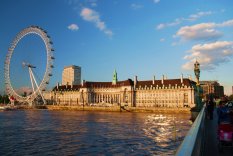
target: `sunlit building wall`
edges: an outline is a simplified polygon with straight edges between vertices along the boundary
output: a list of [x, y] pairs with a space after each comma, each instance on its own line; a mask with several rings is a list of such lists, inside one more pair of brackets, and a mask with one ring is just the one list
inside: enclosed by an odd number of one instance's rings
[[81, 84], [81, 67], [73, 65], [69, 66], [64, 67], [64, 69], [62, 73], [62, 85], [77, 85]]
[[180, 79], [167, 79], [163, 78], [160, 80], [137, 81], [137, 77], [133, 80], [129, 79], [124, 81], [110, 82], [95, 82], [85, 81], [80, 85], [66, 85], [56, 86], [51, 93], [50, 99], [54, 104], [61, 105], [91, 105], [102, 106], [107, 104], [109, 106], [114, 106], [125, 105], [133, 107], [194, 107], [196, 102], [195, 99], [197, 92], [196, 87], [196, 83], [190, 79], [181, 77]]

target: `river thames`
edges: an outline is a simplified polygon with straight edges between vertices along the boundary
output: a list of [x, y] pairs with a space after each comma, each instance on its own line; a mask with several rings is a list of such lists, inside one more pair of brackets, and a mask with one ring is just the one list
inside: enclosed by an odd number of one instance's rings
[[107, 112], [70, 111], [59, 111], [37, 110], [29, 110], [25, 111], [8, 111], [0, 112], [0, 155], [173, 155], [191, 126], [190, 118], [190, 114], [158, 114], [153, 113]]

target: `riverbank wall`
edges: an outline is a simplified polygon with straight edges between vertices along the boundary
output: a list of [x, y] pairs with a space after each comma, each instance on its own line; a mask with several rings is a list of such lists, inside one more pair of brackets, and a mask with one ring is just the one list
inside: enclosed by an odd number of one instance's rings
[[14, 109], [23, 110], [40, 110], [44, 109], [53, 111], [57, 110], [57, 111], [61, 110], [62, 111], [95, 111], [114, 112], [138, 112], [147, 113], [145, 112], [152, 113], [173, 113], [171, 114], [178, 113], [182, 113], [182, 114], [186, 113], [191, 114], [191, 109], [189, 108], [175, 108], [157, 107], [135, 107], [117, 106], [107, 107], [89, 106], [67, 106], [49, 105], [31, 106], [23, 105], [25, 106], [15, 106]]
[[144, 112], [153, 113], [189, 113], [190, 115], [190, 108], [167, 108], [153, 107], [155, 108], [147, 107], [122, 107], [118, 106], [110, 107], [103, 107], [83, 106], [85, 107], [79, 106], [61, 106], [53, 105], [49, 105], [47, 106], [46, 106], [48, 110], [65, 110], [82, 111], [101, 111], [118, 112], [141, 112], [146, 113]]

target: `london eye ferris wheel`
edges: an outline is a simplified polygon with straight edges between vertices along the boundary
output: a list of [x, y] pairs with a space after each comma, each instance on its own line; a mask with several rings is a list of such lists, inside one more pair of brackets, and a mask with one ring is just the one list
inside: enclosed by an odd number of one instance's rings
[[[19, 32], [10, 45], [9, 49], [8, 47], [8, 52], [6, 56], [4, 69], [5, 83], [6, 92], [10, 98], [10, 99], [15, 100], [22, 103], [27, 103], [31, 104], [40, 96], [44, 104], [46, 104], [46, 100], [44, 99], [43, 94], [42, 92], [45, 91], [46, 87], [49, 83], [50, 78], [52, 75], [52, 70], [54, 66], [53, 64], [54, 60], [54, 50], [52, 46], [52, 42], [50, 37], [47, 33], [47, 31], [37, 26], [30, 26], [26, 28]], [[45, 56], [45, 69], [43, 72], [42, 76], [42, 80], [38, 83], [38, 79], [36, 78], [37, 72], [36, 74], [35, 69], [42, 68], [36, 64], [32, 64], [31, 65], [30, 60], [24, 61], [21, 62], [23, 68], [27, 70], [28, 75], [27, 75], [30, 79], [30, 86], [29, 86], [32, 90], [31, 94], [25, 95], [21, 95], [18, 93], [13, 85], [11, 78], [12, 78], [12, 72], [13, 72], [12, 68], [17, 68], [13, 65], [11, 65], [13, 57], [12, 57], [14, 53], [16, 47], [21, 40], [22, 39], [28, 35], [34, 35], [39, 36], [42, 40], [45, 46], [46, 55]]]

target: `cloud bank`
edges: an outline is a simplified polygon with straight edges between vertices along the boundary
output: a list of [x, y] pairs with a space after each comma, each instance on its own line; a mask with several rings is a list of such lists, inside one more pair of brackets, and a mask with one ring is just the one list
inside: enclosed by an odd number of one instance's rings
[[216, 40], [223, 36], [223, 35], [224, 34], [219, 31], [215, 29], [217, 28], [224, 27], [228, 27], [233, 26], [233, 20], [229, 20], [221, 23], [202, 23], [190, 26], [185, 26], [180, 28], [177, 32], [175, 36], [176, 37], [178, 37], [185, 41], [190, 40]]
[[193, 69], [193, 65], [196, 59], [198, 60], [201, 65], [201, 68], [204, 70], [209, 70], [209, 71], [213, 70], [217, 67], [222, 64], [230, 61], [233, 55], [233, 42], [225, 41], [218, 41], [210, 43], [206, 44], [198, 44], [193, 46], [191, 50], [189, 50], [189, 54], [184, 57], [184, 59], [188, 61], [188, 62], [183, 65], [182, 68], [186, 70], [190, 70]]

